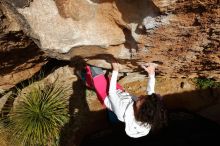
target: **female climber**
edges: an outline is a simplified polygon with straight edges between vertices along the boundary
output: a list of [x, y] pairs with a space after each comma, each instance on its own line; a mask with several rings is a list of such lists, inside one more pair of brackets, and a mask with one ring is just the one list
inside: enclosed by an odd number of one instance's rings
[[84, 72], [84, 79], [87, 86], [95, 91], [100, 102], [105, 106], [117, 116], [118, 120], [125, 123], [125, 131], [127, 135], [133, 138], [138, 138], [146, 135], [152, 130], [162, 128], [166, 124], [167, 118], [166, 114], [166, 110], [161, 100], [161, 96], [155, 93], [154, 89], [155, 85], [155, 69], [157, 65], [153, 63], [147, 63], [140, 66], [147, 72], [149, 77], [147, 89], [147, 94], [139, 97], [134, 96], [125, 91], [117, 82], [117, 78], [119, 70], [119, 63], [115, 60], [111, 63], [112, 67], [112, 73], [111, 78], [105, 76], [101, 68], [96, 67], [92, 66], [86, 66]]

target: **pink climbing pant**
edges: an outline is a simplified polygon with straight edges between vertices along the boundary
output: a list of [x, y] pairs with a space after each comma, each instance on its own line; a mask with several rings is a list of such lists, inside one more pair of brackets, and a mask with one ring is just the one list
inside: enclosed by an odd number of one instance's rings
[[[94, 89], [100, 102], [102, 103], [100, 104], [104, 104], [104, 101], [107, 96], [108, 96], [108, 92], [110, 83], [110, 78], [105, 76], [104, 74], [100, 74], [94, 77], [92, 77], [92, 73], [90, 67], [91, 66], [86, 66], [86, 78], [85, 76], [86, 82], [86, 86], [92, 89]], [[116, 88], [116, 89], [120, 89], [123, 90], [122, 86], [117, 83]]]

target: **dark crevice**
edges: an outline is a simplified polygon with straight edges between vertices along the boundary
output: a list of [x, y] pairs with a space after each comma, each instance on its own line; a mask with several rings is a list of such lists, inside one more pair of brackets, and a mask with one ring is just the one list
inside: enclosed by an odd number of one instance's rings
[[192, 6], [186, 7], [186, 11], [189, 12], [197, 13], [198, 14], [202, 14], [202, 13], [207, 11], [206, 7], [201, 5], [198, 6], [194, 8]]
[[[4, 51], [0, 53], [0, 68], [2, 71], [0, 74], [3, 75], [13, 72], [16, 67], [23, 64], [28, 63], [32, 64], [33, 63], [39, 63], [43, 62], [45, 57], [43, 57], [43, 52], [33, 43], [32, 42], [29, 46], [24, 48], [20, 47], [12, 49], [13, 50], [6, 51], [2, 50]], [[14, 72], [18, 72], [21, 70], [17, 70]], [[34, 61], [33, 58], [36, 58]], [[24, 69], [25, 68], [21, 69], [24, 70]]]

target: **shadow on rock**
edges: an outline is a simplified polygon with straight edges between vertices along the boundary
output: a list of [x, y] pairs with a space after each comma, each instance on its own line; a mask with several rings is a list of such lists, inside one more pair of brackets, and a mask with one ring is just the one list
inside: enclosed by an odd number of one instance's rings
[[[70, 121], [64, 127], [61, 132], [61, 136], [60, 145], [65, 146], [75, 146], [79, 145], [84, 137], [99, 130], [101, 130], [105, 129], [110, 126], [107, 120], [107, 114], [105, 109], [103, 107], [101, 110], [95, 111], [91, 111], [88, 104], [87, 98], [87, 90], [85, 85], [82, 80], [78, 78], [77, 82], [73, 82], [72, 89], [73, 87], [73, 93], [69, 101], [69, 107]], [[72, 64], [75, 69], [74, 71], [76, 75], [77, 70], [80, 70], [85, 64], [84, 60], [80, 57], [76, 57], [72, 58]]]

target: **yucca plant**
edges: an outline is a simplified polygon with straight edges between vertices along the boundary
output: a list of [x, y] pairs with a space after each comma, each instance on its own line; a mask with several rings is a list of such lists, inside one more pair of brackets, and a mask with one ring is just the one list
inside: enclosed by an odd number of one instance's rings
[[69, 118], [68, 111], [68, 105], [69, 89], [62, 86], [56, 82], [51, 84], [42, 86], [35, 86], [25, 93], [20, 94], [20, 99], [12, 110], [8, 116], [7, 120], [8, 121], [4, 120], [6, 131], [10, 134], [10, 138], [13, 145], [32, 146], [44, 146], [57, 145], [57, 141], [59, 140], [60, 131], [64, 124], [68, 122]]

